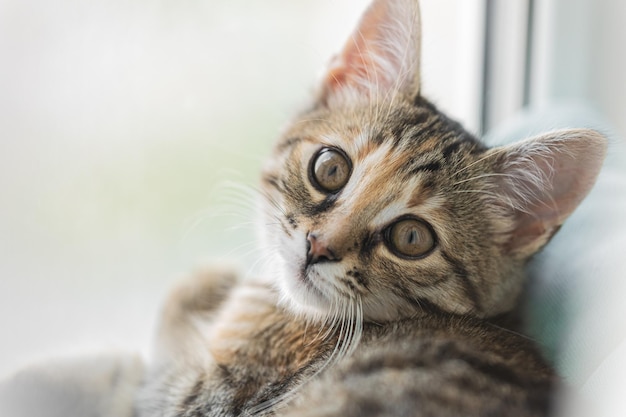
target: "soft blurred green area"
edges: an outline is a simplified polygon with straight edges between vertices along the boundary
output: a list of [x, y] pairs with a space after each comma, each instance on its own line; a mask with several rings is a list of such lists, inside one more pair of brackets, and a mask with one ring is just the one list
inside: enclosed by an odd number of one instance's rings
[[54, 355], [72, 355], [112, 348], [147, 351], [162, 299], [178, 277], [213, 258], [233, 258], [245, 273], [259, 256], [254, 250], [254, 193], [245, 188], [256, 186], [259, 169], [282, 125], [303, 105], [319, 71], [351, 29], [366, 2], [362, 0], [345, 1], [339, 7], [329, 0], [303, 1], [274, 0], [259, 2], [224, 0], [171, 2], [106, 0], [0, 1], [0, 333], [0, 377], [30, 362]]

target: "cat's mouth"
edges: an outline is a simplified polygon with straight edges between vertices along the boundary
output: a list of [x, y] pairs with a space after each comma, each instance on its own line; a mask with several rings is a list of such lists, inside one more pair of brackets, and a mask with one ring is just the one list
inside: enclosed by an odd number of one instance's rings
[[337, 268], [338, 265], [323, 264], [307, 262], [306, 253], [295, 253], [297, 249], [294, 244], [285, 244], [282, 249], [284, 272], [280, 281], [283, 294], [295, 311], [316, 316], [325, 314], [331, 306], [331, 301], [335, 296], [335, 290], [331, 277], [335, 275], [337, 271], [332, 271], [328, 268]]
[[319, 274], [311, 265], [304, 265], [300, 270], [299, 277], [299, 281], [308, 289], [314, 291], [319, 295], [323, 295], [322, 291], [316, 286], [316, 281], [320, 279]]
[[287, 298], [291, 301], [291, 305], [299, 312], [313, 315], [312, 317], [325, 314], [330, 306], [329, 291], [320, 285], [323, 279], [315, 269], [310, 267], [300, 266], [298, 269], [292, 269], [292, 273], [288, 273], [284, 282]]

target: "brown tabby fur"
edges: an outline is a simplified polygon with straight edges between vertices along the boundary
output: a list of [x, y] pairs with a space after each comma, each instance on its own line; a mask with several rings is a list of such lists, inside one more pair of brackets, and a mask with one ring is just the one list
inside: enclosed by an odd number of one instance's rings
[[[241, 280], [231, 271], [217, 268], [197, 275], [174, 291], [165, 307], [153, 368], [137, 400], [137, 416], [196, 417], [254, 415], [325, 416], [546, 416], [556, 377], [530, 340], [504, 327], [499, 318], [514, 307], [523, 284], [523, 268], [528, 259], [547, 242], [592, 186], [604, 156], [605, 140], [595, 132], [583, 130], [559, 131], [503, 148], [488, 149], [420, 95], [419, 87], [419, 11], [415, 0], [376, 0], [324, 79], [315, 103], [292, 122], [280, 139], [262, 174], [263, 222], [270, 269], [261, 277]], [[388, 240], [388, 227], [406, 216], [429, 223], [436, 246], [426, 255], [412, 258], [394, 253]], [[321, 148], [341, 149], [353, 167], [345, 186], [335, 192], [324, 192], [312, 182], [311, 163]], [[328, 256], [311, 263], [307, 236], [313, 234]]]
[[[165, 369], [156, 368], [148, 391], [150, 405], [142, 405], [142, 415], [192, 417], [249, 415], [249, 411], [260, 404], [303, 384], [302, 391], [285, 407], [253, 415], [326, 416], [426, 416], [491, 415], [532, 416], [546, 415], [549, 405], [549, 395], [555, 380], [552, 369], [544, 362], [531, 341], [492, 322], [434, 311], [425, 312], [421, 316], [385, 324], [365, 323], [362, 339], [352, 358], [325, 372], [323, 378], [306, 383], [325, 362], [336, 345], [338, 336], [320, 337], [324, 330], [276, 306], [278, 294], [265, 285], [251, 283], [234, 290], [227, 299], [213, 306], [222, 310], [206, 330], [207, 337], [205, 347], [211, 359], [194, 347], [169, 360]], [[181, 320], [170, 324], [178, 328], [184, 327], [200, 303], [203, 314], [212, 311], [204, 296], [234, 282], [232, 273], [217, 270], [193, 277], [194, 292], [179, 291], [169, 300], [173, 305], [187, 306], [176, 311], [166, 310], [165, 316]]]

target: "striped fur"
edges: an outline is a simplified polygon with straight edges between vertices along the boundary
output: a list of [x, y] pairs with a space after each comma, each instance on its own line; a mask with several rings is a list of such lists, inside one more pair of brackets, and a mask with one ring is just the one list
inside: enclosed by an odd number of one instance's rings
[[[294, 119], [278, 141], [263, 171], [261, 222], [269, 269], [262, 277], [239, 282], [231, 272], [215, 269], [176, 290], [167, 302], [158, 343], [158, 358], [137, 400], [138, 417], [194, 417], [266, 415], [310, 416], [543, 416], [548, 412], [555, 377], [531, 341], [499, 325], [494, 318], [513, 310], [523, 284], [523, 265], [546, 243], [591, 188], [604, 157], [605, 139], [586, 129], [555, 132], [506, 147], [489, 149], [419, 94], [419, 10], [415, 0], [375, 0], [341, 54], [334, 60], [311, 107]], [[433, 235], [427, 250], [414, 256], [403, 254], [390, 240], [392, 225], [407, 218], [420, 224]], [[318, 153], [328, 147], [347, 160], [339, 171], [347, 175], [333, 192], [324, 191], [313, 171]]]

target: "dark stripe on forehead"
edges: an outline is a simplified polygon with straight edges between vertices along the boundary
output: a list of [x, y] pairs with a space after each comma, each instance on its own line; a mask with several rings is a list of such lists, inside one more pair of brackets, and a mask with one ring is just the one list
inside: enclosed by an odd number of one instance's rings
[[444, 159], [448, 159], [455, 153], [464, 148], [470, 153], [473, 154], [482, 152], [487, 149], [487, 148], [470, 135], [466, 133], [457, 137], [450, 143], [444, 147], [442, 151], [442, 155]]
[[458, 277], [460, 282], [463, 287], [466, 294], [476, 310], [481, 311], [482, 309], [481, 305], [478, 291], [474, 283], [470, 280], [469, 275], [467, 271], [462, 262], [442, 250], [441, 252], [442, 256], [447, 263], [452, 267], [454, 274]]
[[437, 117], [441, 122], [443, 126], [444, 124], [449, 132], [455, 132], [456, 135], [460, 136], [465, 135], [469, 135], [465, 130], [460, 123], [448, 117], [444, 114], [438, 110], [436, 106], [424, 98], [418, 95], [414, 103], [416, 107], [426, 109], [431, 113]]
[[409, 181], [418, 175], [423, 174], [421, 179], [422, 183], [421, 189], [432, 189], [434, 186], [437, 178], [442, 176], [441, 171], [443, 169], [443, 165], [437, 161], [433, 161], [429, 162], [417, 163], [416, 164], [407, 166], [402, 173], [404, 181]]
[[459, 150], [461, 146], [466, 141], [462, 140], [457, 140], [448, 145], [442, 150], [442, 154], [444, 159], [448, 159], [451, 155]]
[[423, 109], [419, 110], [410, 112], [394, 112], [389, 115], [389, 119], [390, 123], [373, 133], [370, 141], [375, 144], [378, 145], [390, 140], [393, 146], [397, 146], [406, 141], [414, 143], [423, 139], [423, 132], [432, 131], [434, 125], [438, 123], [438, 116]]
[[414, 126], [420, 125], [428, 121], [432, 115], [433, 114], [427, 111], [422, 110], [418, 112], [413, 114], [408, 118], [405, 121], [407, 125]]
[[440, 170], [442, 167], [440, 162], [436, 161], [432, 161], [430, 162], [424, 163], [417, 165], [413, 166], [409, 166], [409, 170], [408, 172], [409, 176], [413, 176], [421, 172], [434, 172]]
[[[430, 113], [426, 111], [422, 111], [412, 114], [399, 116], [402, 121], [394, 126], [391, 131], [395, 145], [405, 138], [404, 137], [407, 131], [419, 131], [426, 130], [436, 122], [436, 118]], [[415, 135], [411, 135], [413, 138]]]
[[[455, 145], [446, 152], [448, 156], [453, 153], [455, 148], [459, 145], [466, 143], [468, 144], [469, 152], [474, 153], [483, 151], [487, 149], [484, 145], [477, 140], [473, 135], [466, 131], [460, 123], [448, 117], [439, 111], [436, 106], [421, 96], [417, 96], [413, 104], [420, 109], [424, 109], [431, 114], [439, 123], [436, 130], [439, 133], [445, 133], [446, 138], [440, 138], [446, 141], [451, 140], [452, 142], [448, 145]], [[453, 142], [459, 141], [458, 145]]]
[[[433, 136], [433, 132], [436, 132], [441, 125], [437, 117], [433, 115], [420, 125], [414, 126], [415, 125], [405, 126], [405, 130], [399, 131], [394, 141], [394, 145], [398, 145], [400, 142], [405, 141], [411, 146], [426, 141]], [[408, 132], [409, 136], [405, 138], [404, 136]]]

